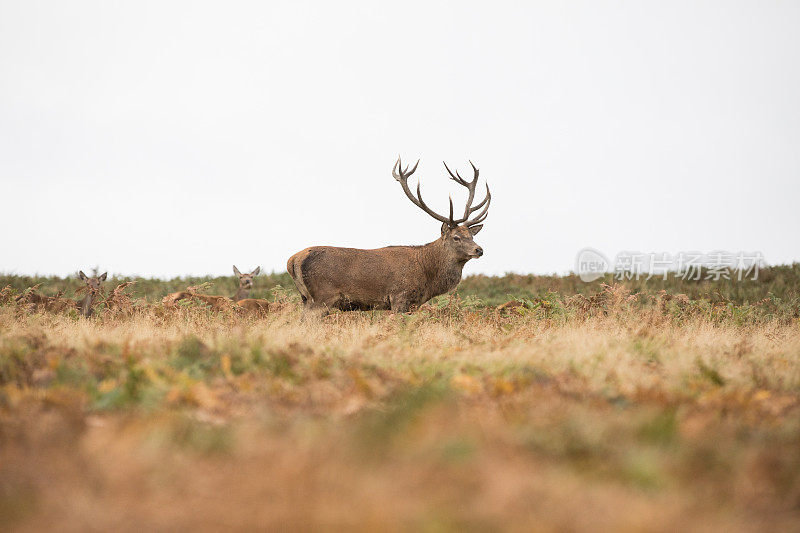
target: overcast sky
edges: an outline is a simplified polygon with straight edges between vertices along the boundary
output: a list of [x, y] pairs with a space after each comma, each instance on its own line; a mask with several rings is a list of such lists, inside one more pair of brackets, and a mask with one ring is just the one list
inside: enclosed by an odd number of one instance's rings
[[486, 250], [483, 258], [469, 262], [464, 273], [565, 272], [572, 269], [577, 251], [588, 245], [604, 252], [761, 251], [770, 264], [800, 261], [800, 2], [405, 2], [41, 2], [1, 0], [0, 5], [0, 272], [65, 274], [96, 266], [115, 273], [163, 276], [230, 273], [231, 266], [282, 271], [289, 255], [308, 246], [324, 244], [371, 248], [392, 244], [422, 244], [438, 238], [440, 226], [407, 200], [390, 172], [397, 155], [421, 160], [418, 172], [426, 202], [445, 213], [448, 193], [461, 203], [465, 194], [445, 176], [442, 159], [465, 173], [472, 158], [493, 191], [491, 211], [477, 242]]

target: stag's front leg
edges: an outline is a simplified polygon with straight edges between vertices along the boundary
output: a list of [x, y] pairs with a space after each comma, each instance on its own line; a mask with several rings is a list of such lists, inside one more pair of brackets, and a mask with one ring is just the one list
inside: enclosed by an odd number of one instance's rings
[[399, 293], [401, 294], [390, 295], [390, 310], [394, 313], [405, 313], [409, 312], [413, 304], [412, 298], [410, 298], [408, 294], [404, 293]]

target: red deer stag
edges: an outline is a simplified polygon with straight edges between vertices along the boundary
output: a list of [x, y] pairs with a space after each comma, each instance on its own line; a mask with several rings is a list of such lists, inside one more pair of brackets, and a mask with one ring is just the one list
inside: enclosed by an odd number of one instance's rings
[[408, 166], [404, 169], [399, 157], [391, 172], [411, 202], [437, 221], [442, 222], [440, 239], [421, 246], [392, 246], [369, 250], [324, 246], [311, 247], [295, 254], [288, 260], [287, 269], [307, 306], [334, 308], [345, 310], [389, 309], [394, 312], [406, 312], [434, 297], [452, 291], [460, 281], [463, 267], [468, 260], [483, 256], [483, 250], [472, 239], [482, 228], [481, 222], [487, 218], [491, 195], [487, 184], [485, 199], [472, 207], [480, 171], [470, 162], [475, 177], [469, 182], [445, 166], [450, 178], [467, 189], [468, 195], [463, 216], [454, 219], [452, 197], [448, 217], [436, 213], [425, 204], [418, 183], [416, 197], [409, 189], [407, 181], [417, 168], [419, 160], [409, 172]]

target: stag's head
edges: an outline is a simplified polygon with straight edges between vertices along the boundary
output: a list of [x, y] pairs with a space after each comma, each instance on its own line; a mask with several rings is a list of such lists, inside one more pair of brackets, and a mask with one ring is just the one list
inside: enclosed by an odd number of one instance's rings
[[483, 248], [473, 241], [473, 237], [480, 230], [482, 226], [477, 226], [469, 227], [462, 225], [452, 228], [443, 224], [442, 229], [442, 240], [444, 244], [458, 260], [468, 260], [474, 258], [480, 258], [483, 254]]
[[260, 270], [260, 267], [256, 267], [252, 272], [242, 274], [234, 264], [233, 270], [239, 281], [239, 289], [252, 289], [255, 276], [259, 274]]
[[409, 190], [407, 179], [416, 171], [419, 161], [411, 169], [407, 166], [403, 168], [399, 157], [393, 169], [393, 176], [401, 185], [405, 194], [414, 204], [436, 220], [442, 222], [441, 231], [441, 239], [443, 244], [457, 259], [466, 261], [472, 258], [477, 258], [483, 256], [483, 249], [474, 242], [473, 238], [483, 227], [481, 223], [486, 219], [491, 199], [491, 194], [487, 183], [485, 197], [481, 202], [474, 206], [475, 191], [479, 176], [479, 171], [470, 160], [474, 175], [473, 179], [469, 181], [463, 179], [457, 170], [454, 174], [444, 162], [444, 165], [451, 179], [460, 185], [467, 188], [468, 195], [463, 215], [455, 219], [452, 197], [449, 201], [449, 216], [446, 217], [435, 212], [424, 203], [421, 194], [420, 184], [418, 182], [416, 196]]
[[103, 283], [107, 278], [107, 272], [102, 274], [103, 275], [87, 276], [83, 271], [79, 271], [79, 278], [84, 281], [89, 292], [93, 294], [98, 292], [100, 289], [102, 281]]

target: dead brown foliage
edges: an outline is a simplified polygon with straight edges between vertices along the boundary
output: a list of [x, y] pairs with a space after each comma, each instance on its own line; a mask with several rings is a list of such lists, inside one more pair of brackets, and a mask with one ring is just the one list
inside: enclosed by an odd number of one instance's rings
[[29, 313], [39, 312], [62, 313], [71, 310], [76, 309], [78, 304], [74, 300], [63, 297], [63, 292], [59, 292], [54, 296], [46, 296], [38, 293], [39, 285], [35, 285], [16, 297], [15, 302], [20, 308]]

